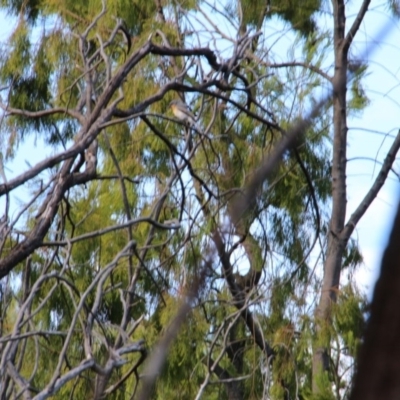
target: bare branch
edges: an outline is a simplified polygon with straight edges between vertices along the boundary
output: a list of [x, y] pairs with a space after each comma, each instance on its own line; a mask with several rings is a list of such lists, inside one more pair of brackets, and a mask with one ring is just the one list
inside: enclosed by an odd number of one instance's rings
[[368, 10], [369, 5], [371, 1], [372, 0], [363, 0], [362, 4], [358, 12], [357, 16], [348, 32], [342, 45], [344, 50], [347, 51], [349, 48], [354, 39], [357, 32], [364, 19], [365, 15]]
[[364, 198], [353, 213], [349, 219], [340, 235], [343, 239], [347, 241], [350, 237], [359, 221], [365, 213], [375, 198], [386, 181], [388, 175], [391, 170], [397, 154], [400, 148], [400, 129], [397, 135], [390, 148], [386, 155], [385, 159], [377, 176], [373, 184]]
[[13, 108], [2, 103], [0, 103], [0, 108], [5, 111], [5, 116], [16, 115], [34, 119], [42, 118], [48, 116], [60, 114], [70, 116], [76, 119], [81, 123], [85, 122], [83, 116], [78, 112], [72, 109], [65, 108], [61, 107], [57, 107], [45, 110], [37, 111], [31, 111]]
[[325, 79], [329, 82], [332, 82], [332, 77], [319, 68], [311, 64], [305, 62], [291, 61], [293, 62], [279, 63], [262, 63], [271, 68], [276, 68], [297, 67], [303, 67], [311, 71], [316, 73]]

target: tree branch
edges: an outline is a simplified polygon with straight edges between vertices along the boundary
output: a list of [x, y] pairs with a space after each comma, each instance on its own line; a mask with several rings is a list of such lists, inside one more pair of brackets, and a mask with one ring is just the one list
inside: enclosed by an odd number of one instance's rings
[[398, 133], [389, 150], [378, 174], [373, 184], [368, 192], [364, 198], [356, 209], [351, 216], [349, 220], [346, 224], [340, 236], [347, 241], [350, 237], [360, 219], [365, 213], [377, 195], [384, 184], [395, 160], [397, 154], [400, 148], [400, 129]]
[[347, 52], [360, 26], [368, 9], [371, 0], [363, 0], [363, 2], [356, 18], [353, 23], [344, 40], [343, 45], [343, 50]]
[[301, 62], [293, 61], [292, 62], [282, 63], [266, 63], [264, 62], [262, 63], [270, 68], [276, 68], [297, 67], [303, 67], [310, 70], [311, 71], [316, 73], [327, 80], [328, 82], [332, 82], [332, 77], [319, 68], [311, 64], [305, 62]]

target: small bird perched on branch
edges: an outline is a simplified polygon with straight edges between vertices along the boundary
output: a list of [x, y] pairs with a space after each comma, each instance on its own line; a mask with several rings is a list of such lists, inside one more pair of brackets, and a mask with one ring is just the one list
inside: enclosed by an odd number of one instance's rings
[[195, 126], [196, 124], [195, 118], [189, 107], [183, 102], [179, 100], [175, 100], [171, 101], [170, 106], [174, 115], [180, 120], [187, 123], [190, 126]]

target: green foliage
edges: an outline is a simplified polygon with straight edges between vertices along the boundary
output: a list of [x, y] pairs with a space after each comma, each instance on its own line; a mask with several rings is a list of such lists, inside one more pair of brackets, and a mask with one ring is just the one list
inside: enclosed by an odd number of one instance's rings
[[303, 0], [300, 2], [294, 2], [291, 0], [287, 0], [283, 1], [271, 1], [270, 9], [272, 15], [275, 13], [286, 21], [291, 23], [294, 29], [299, 30], [305, 37], [316, 30], [316, 24], [312, 17], [316, 13], [320, 11], [321, 3], [319, 0]]
[[349, 107], [353, 110], [358, 111], [365, 109], [368, 106], [369, 102], [368, 98], [366, 96], [365, 91], [358, 80], [354, 80], [352, 83], [351, 88], [351, 99], [349, 103]]
[[345, 348], [345, 350], [350, 356], [355, 357], [357, 353], [358, 347], [360, 345], [365, 325], [365, 317], [364, 315], [367, 303], [365, 297], [361, 296], [349, 283], [341, 289], [338, 302], [334, 308], [334, 322], [337, 334], [342, 338]]
[[345, 250], [344, 259], [342, 263], [342, 268], [344, 269], [349, 268], [354, 270], [357, 267], [362, 263], [363, 259], [362, 255], [359, 250], [357, 244], [357, 242], [353, 239], [351, 239], [348, 245]]
[[9, 40], [9, 45], [7, 57], [2, 60], [1, 69], [1, 78], [5, 80], [11, 80], [18, 76], [22, 76], [29, 65], [31, 45], [29, 38], [29, 31], [25, 22], [20, 22], [11, 36]]
[[305, 399], [314, 400], [335, 400], [335, 396], [333, 394], [331, 390], [331, 382], [327, 372], [322, 372], [316, 377], [316, 381], [318, 388], [319, 392], [317, 394], [315, 393], [310, 393], [306, 394]]
[[264, 18], [269, 18], [272, 16], [277, 15], [292, 25], [294, 29], [300, 31], [302, 35], [306, 36], [316, 30], [316, 25], [313, 19], [314, 14], [320, 10], [321, 4], [319, 0], [304, 0], [300, 2], [294, 2], [290, 0], [280, 1], [273, 1], [267, 2], [260, 0], [241, 0], [240, 3], [241, 12], [244, 25], [248, 25], [253, 26], [259, 29], [263, 22]]
[[42, 4], [39, 0], [27, 0], [29, 1], [21, 0], [1, 0], [1, 7], [5, 8], [11, 15], [17, 16], [21, 14], [25, 16], [27, 20], [31, 23], [35, 23], [40, 13], [40, 8]]

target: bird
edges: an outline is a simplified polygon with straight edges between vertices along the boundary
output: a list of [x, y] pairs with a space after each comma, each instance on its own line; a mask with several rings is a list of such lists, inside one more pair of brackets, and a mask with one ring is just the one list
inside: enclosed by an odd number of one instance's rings
[[175, 100], [171, 101], [170, 106], [174, 115], [180, 120], [189, 124], [189, 126], [195, 126], [196, 124], [195, 118], [189, 107], [183, 102], [179, 100]]

